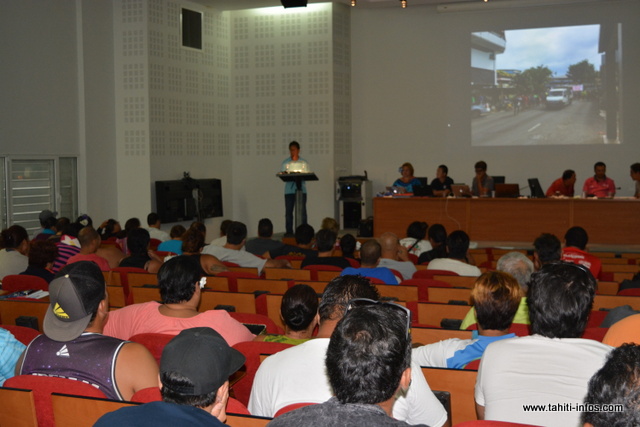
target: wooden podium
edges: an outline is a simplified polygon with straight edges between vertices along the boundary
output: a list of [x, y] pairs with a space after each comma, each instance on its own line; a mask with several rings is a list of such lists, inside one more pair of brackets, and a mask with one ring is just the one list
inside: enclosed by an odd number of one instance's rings
[[295, 173], [297, 172], [289, 173], [285, 172], [281, 172], [275, 175], [285, 182], [295, 182], [296, 186], [295, 211], [294, 226], [294, 231], [300, 224], [300, 219], [302, 216], [302, 202], [303, 198], [302, 183], [304, 181], [317, 181], [318, 177], [313, 172], [305, 173]]

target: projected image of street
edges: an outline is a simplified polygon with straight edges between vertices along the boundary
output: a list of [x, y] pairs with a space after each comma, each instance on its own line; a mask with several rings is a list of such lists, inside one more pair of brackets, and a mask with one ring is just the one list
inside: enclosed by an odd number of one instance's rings
[[471, 118], [472, 146], [564, 145], [589, 144], [619, 144], [620, 115], [619, 70], [621, 65], [620, 24], [615, 24], [498, 31], [477, 32], [471, 34]]

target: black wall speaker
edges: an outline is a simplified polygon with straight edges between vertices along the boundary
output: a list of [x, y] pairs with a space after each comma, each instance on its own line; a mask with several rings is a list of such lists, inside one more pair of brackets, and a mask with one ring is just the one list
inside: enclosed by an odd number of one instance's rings
[[306, 7], [307, 5], [307, 0], [281, 0], [282, 5], [286, 8], [299, 7]]

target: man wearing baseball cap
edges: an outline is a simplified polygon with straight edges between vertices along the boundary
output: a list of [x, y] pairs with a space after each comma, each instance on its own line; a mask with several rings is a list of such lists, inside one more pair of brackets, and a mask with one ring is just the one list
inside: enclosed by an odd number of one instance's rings
[[163, 350], [160, 365], [160, 384], [162, 401], [148, 403], [143, 405], [123, 408], [104, 415], [93, 427], [104, 427], [116, 425], [120, 427], [134, 426], [139, 427], [164, 425], [223, 426], [226, 419], [225, 409], [229, 395], [228, 377], [239, 369], [245, 363], [245, 357], [238, 351], [230, 347], [221, 335], [209, 327], [198, 327], [184, 330], [170, 341]]
[[157, 385], [158, 366], [153, 357], [143, 345], [101, 335], [108, 316], [109, 307], [104, 278], [100, 269], [95, 263], [88, 261], [80, 261], [61, 268], [49, 286], [50, 304], [45, 316], [43, 324], [44, 333], [33, 340], [26, 349], [16, 367], [16, 373], [21, 375], [25, 374], [69, 378], [89, 383], [103, 392], [108, 398], [116, 400], [129, 400], [136, 391]]

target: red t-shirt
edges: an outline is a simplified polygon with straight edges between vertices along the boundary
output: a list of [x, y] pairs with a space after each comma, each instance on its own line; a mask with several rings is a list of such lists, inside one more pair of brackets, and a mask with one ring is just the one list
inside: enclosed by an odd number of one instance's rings
[[562, 260], [571, 262], [582, 265], [589, 269], [593, 275], [597, 280], [601, 270], [601, 260], [595, 256], [592, 255], [575, 247], [564, 247], [562, 253]]
[[546, 196], [549, 197], [555, 195], [561, 195], [569, 197], [574, 197], [574, 187], [565, 187], [563, 178], [557, 178], [551, 185], [546, 192]]

